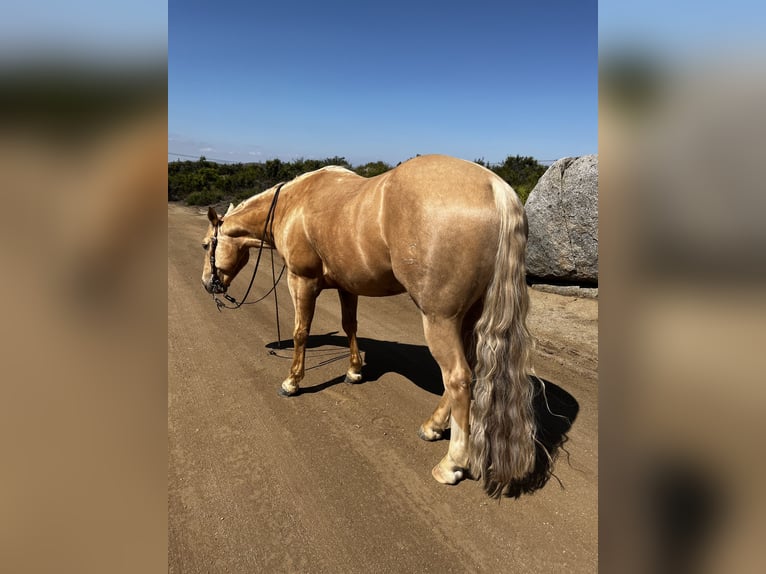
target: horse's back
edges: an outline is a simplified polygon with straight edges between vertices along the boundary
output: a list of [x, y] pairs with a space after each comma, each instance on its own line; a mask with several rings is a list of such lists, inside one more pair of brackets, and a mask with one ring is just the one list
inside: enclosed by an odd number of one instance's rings
[[421, 156], [403, 164], [391, 172], [383, 191], [383, 234], [387, 242], [394, 274], [425, 312], [462, 313], [483, 294], [492, 276], [498, 243], [499, 220], [495, 198], [496, 188], [505, 186], [493, 173], [471, 162], [443, 156]]
[[407, 291], [422, 310], [443, 315], [456, 315], [464, 312], [483, 295], [492, 276], [499, 238], [499, 220], [495, 194], [509, 192], [508, 186], [493, 173], [474, 163], [445, 156], [434, 155], [414, 158], [383, 174], [372, 178], [364, 178], [343, 169], [321, 170], [305, 180], [304, 198], [306, 239], [316, 256], [326, 286], [339, 288], [364, 296], [384, 296]]

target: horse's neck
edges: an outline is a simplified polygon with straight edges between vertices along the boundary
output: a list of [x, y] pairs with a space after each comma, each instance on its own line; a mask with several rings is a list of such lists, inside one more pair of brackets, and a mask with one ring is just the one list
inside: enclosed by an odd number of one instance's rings
[[263, 239], [264, 230], [267, 216], [273, 199], [273, 192], [266, 192], [262, 193], [248, 201], [241, 209], [224, 218], [229, 224], [234, 232], [241, 234], [245, 234], [250, 237], [257, 239]]

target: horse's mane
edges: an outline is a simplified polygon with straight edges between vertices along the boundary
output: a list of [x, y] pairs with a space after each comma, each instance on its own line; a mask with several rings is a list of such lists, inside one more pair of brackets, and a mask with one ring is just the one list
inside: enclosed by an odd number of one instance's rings
[[[284, 185], [286, 188], [320, 172], [330, 171], [347, 173], [352, 174], [356, 173], [344, 167], [336, 165], [322, 167], [322, 168], [299, 175]], [[249, 203], [253, 201], [264, 193], [270, 190], [265, 190], [254, 195], [242, 201], [235, 207], [230, 207], [226, 214], [227, 215], [233, 215], [245, 208]]]

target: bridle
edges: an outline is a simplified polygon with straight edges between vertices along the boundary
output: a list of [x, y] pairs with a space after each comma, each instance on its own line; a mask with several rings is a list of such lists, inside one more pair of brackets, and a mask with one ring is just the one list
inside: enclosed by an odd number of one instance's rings
[[[220, 280], [215, 260], [216, 247], [218, 242], [218, 232], [223, 223], [222, 220], [215, 225], [214, 233], [210, 243], [211, 288], [213, 298], [219, 311], [223, 308], [232, 309], [237, 309], [244, 305], [252, 287], [260, 262], [264, 246], [267, 241], [267, 235], [271, 236], [268, 242], [274, 247], [274, 238], [273, 229], [275, 209], [280, 192], [285, 183], [280, 183], [276, 189], [266, 217], [261, 243], [259, 249], [255, 267], [248, 287], [240, 303], [226, 292], [226, 288]], [[246, 304], [256, 303], [262, 300], [273, 291], [275, 295], [275, 305], [276, 303], [276, 287], [284, 272], [286, 265], [283, 266], [278, 278], [275, 279], [273, 253], [271, 262], [273, 285], [269, 291], [257, 300]], [[222, 293], [225, 299], [235, 305], [230, 306], [216, 296], [217, 293]]]
[[215, 254], [218, 241], [217, 237], [219, 229], [223, 222], [221, 221], [216, 223], [213, 237], [211, 238], [210, 247], [210, 252], [211, 280], [211, 287], [213, 294], [218, 293], [224, 293], [224, 297], [235, 302], [234, 298], [225, 293], [226, 289], [220, 280], [215, 260]]

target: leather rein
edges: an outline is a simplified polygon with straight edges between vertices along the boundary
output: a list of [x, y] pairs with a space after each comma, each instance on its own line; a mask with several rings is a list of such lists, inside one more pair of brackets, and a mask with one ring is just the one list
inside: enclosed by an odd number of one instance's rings
[[[255, 301], [245, 303], [253, 285], [256, 274], [258, 270], [266, 238], [270, 235], [270, 243], [274, 246], [273, 226], [275, 210], [280, 191], [286, 183], [280, 183], [276, 189], [267, 214], [262, 237], [254, 270], [248, 287], [241, 301], [238, 302], [235, 298], [226, 293], [226, 289], [220, 280], [215, 260], [216, 247], [218, 242], [218, 232], [223, 223], [223, 220], [216, 224], [213, 236], [210, 245], [211, 285], [213, 291], [212, 296], [220, 313], [222, 308], [231, 309], [237, 309], [246, 304], [253, 304], [262, 300], [273, 291], [275, 296], [275, 305], [277, 305], [277, 322], [278, 320], [278, 309], [276, 287], [282, 276], [286, 267], [286, 263], [280, 272], [279, 277], [275, 277], [273, 250], [271, 259], [272, 275], [272, 287], [267, 293]], [[225, 299], [234, 305], [230, 306], [216, 296], [216, 293], [222, 293]]]

